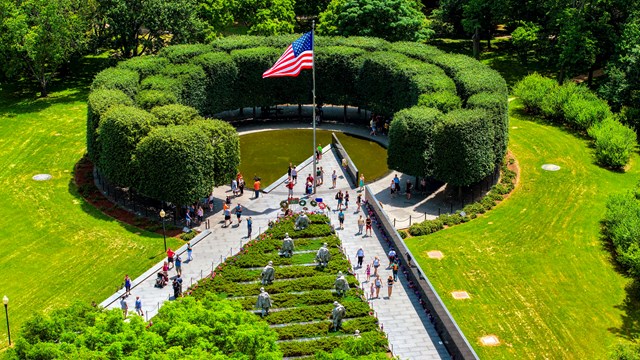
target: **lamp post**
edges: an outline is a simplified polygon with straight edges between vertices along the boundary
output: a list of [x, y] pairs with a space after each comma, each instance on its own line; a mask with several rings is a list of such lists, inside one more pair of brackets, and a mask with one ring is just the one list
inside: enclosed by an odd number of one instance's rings
[[159, 214], [162, 220], [163, 233], [164, 243], [164, 247], [165, 253], [167, 250], [166, 239], [165, 222], [165, 218], [166, 214], [164, 210], [162, 209]]
[[11, 341], [10, 330], [8, 312], [8, 306], [9, 298], [5, 295], [3, 298], [3, 302], [5, 309], [6, 320], [7, 324], [7, 328], [8, 336], [9, 346], [11, 346]]

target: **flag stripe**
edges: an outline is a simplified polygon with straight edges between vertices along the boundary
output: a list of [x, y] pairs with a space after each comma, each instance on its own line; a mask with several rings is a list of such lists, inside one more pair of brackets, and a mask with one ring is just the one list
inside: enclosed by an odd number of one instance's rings
[[[263, 73], [263, 78], [289, 76], [297, 77], [302, 69], [309, 69], [313, 67], [313, 42], [311, 33], [307, 33], [287, 47], [285, 51], [272, 67]], [[296, 56], [296, 51], [299, 54]]]

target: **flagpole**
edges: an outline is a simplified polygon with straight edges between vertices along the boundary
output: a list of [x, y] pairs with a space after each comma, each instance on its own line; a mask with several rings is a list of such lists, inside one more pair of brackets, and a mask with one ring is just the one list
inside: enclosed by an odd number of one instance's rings
[[313, 86], [312, 95], [313, 101], [312, 110], [313, 132], [313, 150], [312, 154], [313, 164], [313, 171], [312, 175], [314, 179], [313, 184], [313, 194], [316, 194], [317, 175], [316, 166], [316, 159], [315, 155], [316, 149], [316, 99], [315, 76], [315, 41], [314, 37], [315, 23], [315, 19], [312, 22], [312, 60], [312, 78]]

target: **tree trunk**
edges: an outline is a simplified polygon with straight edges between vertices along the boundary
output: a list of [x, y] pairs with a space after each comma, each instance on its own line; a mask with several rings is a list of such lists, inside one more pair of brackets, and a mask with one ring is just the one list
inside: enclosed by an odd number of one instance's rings
[[564, 75], [565, 71], [564, 66], [562, 66], [559, 73], [558, 78], [558, 82], [561, 86], [563, 83], [564, 79]]
[[590, 88], [591, 87], [593, 79], [594, 69], [594, 65], [593, 65], [589, 68], [587, 84]]
[[40, 97], [43, 98], [47, 97], [48, 95], [47, 83], [46, 79], [43, 78], [39, 80], [40, 84]]

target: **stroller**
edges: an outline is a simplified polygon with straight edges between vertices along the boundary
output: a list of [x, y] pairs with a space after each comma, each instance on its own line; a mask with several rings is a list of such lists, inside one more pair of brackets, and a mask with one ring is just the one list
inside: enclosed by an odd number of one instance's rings
[[155, 285], [155, 287], [162, 288], [168, 284], [168, 275], [163, 271], [157, 273], [157, 277]]

